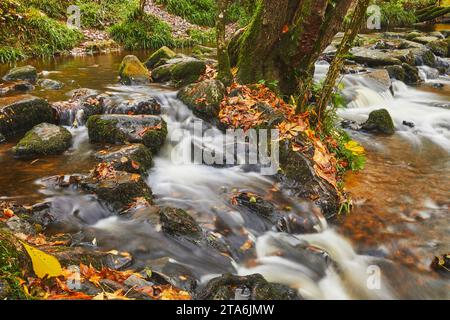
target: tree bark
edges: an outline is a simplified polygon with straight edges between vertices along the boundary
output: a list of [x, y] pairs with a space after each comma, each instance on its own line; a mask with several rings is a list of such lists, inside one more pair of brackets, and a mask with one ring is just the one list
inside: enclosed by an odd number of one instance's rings
[[218, 79], [224, 83], [227, 86], [231, 84], [233, 77], [231, 72], [230, 59], [228, 53], [228, 48], [226, 40], [226, 30], [227, 14], [228, 10], [231, 0], [217, 0], [218, 10], [218, 14], [216, 26], [217, 38], [218, 69]]
[[243, 83], [253, 83], [263, 79], [267, 81], [277, 81], [281, 94], [288, 95], [297, 95], [301, 97], [300, 106], [307, 99], [312, 83], [314, 71], [314, 64], [323, 50], [328, 46], [341, 27], [348, 9], [355, 0], [257, 0], [254, 17], [249, 25], [233, 46], [239, 45], [238, 57], [233, 57], [237, 62], [238, 72], [237, 76], [239, 81]]

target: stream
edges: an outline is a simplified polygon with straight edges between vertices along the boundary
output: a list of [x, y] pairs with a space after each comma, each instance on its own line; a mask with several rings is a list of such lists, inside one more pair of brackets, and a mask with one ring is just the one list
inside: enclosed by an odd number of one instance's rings
[[[79, 88], [89, 88], [127, 98], [153, 96], [161, 104], [163, 116], [168, 123], [169, 139], [155, 159], [147, 181], [154, 194], [156, 204], [186, 209], [210, 236], [220, 240], [232, 254], [224, 255], [208, 246], [200, 246], [170, 238], [145, 221], [146, 217], [130, 220], [110, 212], [92, 197], [70, 190], [55, 191], [46, 187], [43, 178], [59, 174], [88, 173], [96, 163], [93, 155], [97, 148], [89, 144], [86, 127], [70, 128], [75, 139], [72, 148], [63, 155], [32, 160], [16, 160], [10, 150], [20, 137], [0, 145], [0, 200], [13, 200], [26, 205], [49, 200], [54, 211], [70, 220], [75, 212], [82, 218], [80, 229], [93, 238], [100, 249], [126, 251], [134, 257], [132, 268], [161, 267], [165, 272], [198, 280], [203, 283], [225, 271], [241, 275], [260, 273], [269, 281], [285, 284], [297, 289], [304, 298], [315, 299], [450, 299], [450, 281], [438, 277], [428, 268], [435, 255], [450, 252], [450, 77], [432, 78], [432, 70], [421, 68], [424, 84], [418, 87], [410, 87], [398, 81], [393, 83], [392, 90], [380, 91], [368, 80], [357, 75], [348, 75], [343, 80], [345, 86], [344, 95], [350, 101], [346, 109], [340, 111], [341, 118], [364, 122], [371, 110], [387, 107], [397, 127], [396, 135], [385, 137], [350, 131], [353, 138], [362, 143], [367, 150], [366, 170], [346, 175], [346, 188], [354, 201], [354, 211], [328, 223], [320, 214], [285, 194], [271, 178], [239, 166], [220, 168], [186, 162], [186, 151], [200, 138], [190, 134], [197, 119], [187, 107], [176, 98], [176, 91], [159, 85], [139, 86], [123, 86], [118, 84], [117, 71], [125, 52], [81, 57], [64, 57], [31, 63], [39, 70], [45, 70], [48, 77], [65, 83], [63, 90], [53, 91], [36, 89], [32, 94], [53, 102], [67, 100], [69, 91]], [[265, 219], [239, 210], [229, 202], [232, 194], [238, 191], [251, 191], [274, 203], [280, 211], [305, 216], [313, 222], [318, 233], [297, 235], [277, 232]], [[216, 148], [224, 133], [203, 123], [204, 129], [208, 129], [208, 148]], [[315, 73], [318, 79], [325, 75], [327, 65], [320, 62]], [[171, 133], [182, 129], [181, 141], [170, 141]], [[248, 240], [255, 242], [254, 248], [239, 251]], [[149, 52], [132, 52], [141, 59], [148, 57]], [[403, 125], [403, 121], [414, 122], [414, 128]], [[309, 254], [305, 254], [304, 247], [316, 248]], [[0, 74], [4, 74], [8, 66], [0, 66]], [[435, 88], [432, 83], [443, 83], [443, 88]]]

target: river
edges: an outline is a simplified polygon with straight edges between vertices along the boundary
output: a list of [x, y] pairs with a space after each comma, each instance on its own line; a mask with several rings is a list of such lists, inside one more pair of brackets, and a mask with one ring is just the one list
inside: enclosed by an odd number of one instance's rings
[[[83, 231], [92, 235], [101, 249], [126, 251], [132, 254], [135, 268], [172, 264], [174, 274], [186, 275], [203, 282], [221, 273], [230, 272], [243, 275], [260, 272], [267, 280], [286, 284], [298, 289], [304, 297], [312, 299], [423, 299], [450, 299], [449, 281], [437, 277], [428, 267], [435, 255], [450, 252], [450, 82], [450, 78], [428, 79], [429, 70], [423, 68], [422, 75], [426, 81], [420, 87], [409, 87], [397, 81], [393, 85], [393, 91], [377, 92], [370, 82], [352, 74], [345, 78], [345, 95], [352, 101], [339, 113], [344, 119], [364, 121], [371, 110], [384, 107], [392, 113], [398, 132], [390, 137], [382, 137], [349, 131], [351, 135], [366, 147], [368, 160], [365, 170], [346, 175], [346, 188], [354, 201], [354, 211], [330, 223], [284, 194], [270, 178], [238, 167], [224, 168], [182, 163], [184, 151], [197, 138], [187, 134], [177, 143], [168, 141], [156, 158], [147, 181], [154, 193], [157, 204], [179, 207], [188, 210], [209, 234], [221, 239], [234, 255], [221, 255], [207, 246], [195, 246], [164, 236], [154, 227], [139, 220], [134, 221], [118, 216], [104, 208], [91, 197], [72, 191], [55, 191], [47, 188], [42, 178], [58, 174], [87, 173], [94, 165], [93, 155], [95, 147], [89, 144], [86, 127], [71, 130], [74, 136], [73, 148], [63, 155], [25, 161], [14, 159], [10, 150], [17, 139], [0, 145], [0, 198], [30, 204], [45, 200], [53, 202], [53, 210], [70, 217], [76, 211], [84, 220]], [[82, 87], [105, 91], [128, 98], [153, 95], [162, 106], [164, 117], [168, 124], [169, 133], [179, 129], [191, 130], [197, 118], [176, 98], [176, 91], [158, 85], [126, 87], [118, 84], [117, 71], [123, 56], [123, 52], [85, 57], [64, 57], [32, 63], [40, 70], [45, 70], [48, 77], [65, 83], [64, 89], [57, 91], [36, 90], [32, 93], [53, 102], [68, 99], [67, 92]], [[293, 235], [275, 232], [267, 221], [236, 209], [230, 202], [231, 194], [243, 190], [253, 192], [271, 200], [281, 211], [289, 211], [308, 216], [316, 225], [317, 234]], [[210, 133], [210, 147], [214, 148], [216, 141], [222, 139], [222, 133], [215, 128]], [[256, 243], [253, 248], [235, 253], [249, 240]], [[148, 52], [133, 52], [140, 58], [147, 58]], [[403, 125], [403, 121], [414, 121], [414, 129]], [[326, 64], [318, 67], [318, 77], [326, 70]], [[435, 89], [432, 82], [444, 83], [444, 88]], [[310, 255], [304, 255], [304, 247], [312, 248]], [[0, 75], [7, 70], [7, 66], [0, 66]]]

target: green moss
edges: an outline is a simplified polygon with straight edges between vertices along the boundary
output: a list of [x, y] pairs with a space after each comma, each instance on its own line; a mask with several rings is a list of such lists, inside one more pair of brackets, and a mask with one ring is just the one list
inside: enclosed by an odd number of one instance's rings
[[395, 127], [392, 118], [389, 113], [386, 109], [381, 109], [373, 111], [369, 114], [369, 118], [366, 123], [364, 123], [362, 127], [364, 130], [377, 132], [390, 135], [395, 133]]
[[149, 130], [143, 137], [143, 144], [147, 147], [153, 152], [157, 152], [164, 144], [165, 143], [168, 132], [167, 124], [164, 120], [161, 123], [161, 129], [159, 130]]
[[125, 134], [120, 130], [117, 127], [118, 120], [105, 120], [101, 118], [101, 115], [95, 115], [88, 118], [86, 125], [89, 132], [89, 138], [91, 142], [110, 143], [114, 144], [120, 142], [125, 142], [126, 138]]
[[174, 81], [176, 85], [180, 87], [197, 81], [202, 74], [206, 71], [206, 65], [204, 61], [198, 60], [189, 60], [187, 61], [183, 61], [175, 65], [171, 71], [172, 80]]
[[164, 60], [168, 60], [174, 58], [176, 55], [176, 53], [172, 51], [172, 50], [165, 46], [163, 46], [151, 55], [145, 63], [145, 66], [149, 69], [151, 69], [160, 65], [161, 65], [162, 61]]
[[137, 57], [132, 55], [127, 55], [123, 60], [120, 66], [119, 71], [119, 75], [121, 79], [122, 83], [129, 85], [136, 84], [144, 84], [150, 82], [150, 73], [147, 68], [143, 65]]

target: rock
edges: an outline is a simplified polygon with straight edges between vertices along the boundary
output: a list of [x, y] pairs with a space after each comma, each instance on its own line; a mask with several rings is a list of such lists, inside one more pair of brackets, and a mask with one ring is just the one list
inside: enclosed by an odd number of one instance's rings
[[149, 83], [151, 78], [151, 74], [147, 68], [143, 65], [137, 57], [132, 55], [127, 55], [123, 60], [120, 66], [119, 73], [120, 78], [122, 83], [126, 85], [136, 85], [145, 84]]
[[421, 36], [413, 39], [411, 40], [418, 43], [423, 44], [425, 45], [430, 43], [431, 42], [439, 40], [439, 38], [431, 36]]
[[148, 69], [152, 69], [157, 67], [163, 64], [168, 60], [175, 58], [176, 54], [176, 53], [172, 51], [172, 50], [165, 46], [163, 46], [152, 54], [145, 63], [145, 65]]
[[30, 65], [26, 65], [28, 66], [19, 67], [11, 69], [2, 79], [5, 81], [12, 81], [21, 80], [28, 81], [32, 83], [36, 82], [38, 78], [38, 74], [36, 68]]
[[20, 140], [18, 144], [13, 148], [14, 152], [17, 157], [26, 157], [42, 155], [51, 155], [60, 154], [70, 148], [72, 139], [71, 133], [67, 129], [51, 124], [43, 123], [36, 126], [26, 134], [24, 138]]
[[433, 37], [435, 37], [439, 39], [445, 39], [446, 37], [445, 38], [444, 34], [439, 31], [432, 31], [434, 32], [430, 32], [428, 35], [428, 36]]
[[6, 222], [7, 227], [13, 232], [16, 233], [22, 233], [26, 235], [35, 235], [36, 231], [32, 225], [28, 222], [26, 220], [22, 219], [17, 216], [14, 216], [9, 219]]
[[180, 90], [177, 97], [193, 111], [195, 115], [203, 119], [203, 120], [212, 122], [217, 121], [220, 110], [220, 105], [226, 94], [226, 88], [219, 80], [206, 80], [198, 83], [189, 85]]
[[216, 59], [217, 57], [217, 48], [214, 48], [200, 45], [196, 45], [193, 49], [192, 51], [194, 55], [201, 59], [207, 58]]
[[436, 55], [441, 57], [445, 57], [449, 56], [449, 51], [450, 41], [446, 40], [437, 40], [428, 43], [428, 46], [432, 52]]
[[421, 47], [423, 48], [417, 48], [411, 49], [411, 52], [414, 58], [414, 63], [417, 67], [418, 66], [426, 65], [431, 67], [435, 67], [436, 62], [436, 58], [432, 51], [425, 47]]
[[157, 102], [155, 98], [151, 97], [143, 97], [135, 99], [125, 100], [118, 103], [113, 103], [109, 105], [109, 106], [102, 101], [104, 105], [105, 113], [112, 114], [142, 115], [157, 115], [161, 114], [161, 105]]
[[352, 56], [352, 60], [356, 61], [358, 63], [364, 64], [368, 66], [373, 67], [392, 65], [401, 65], [402, 61], [399, 58], [403, 57], [404, 60], [406, 60], [405, 54], [407, 54], [406, 52], [402, 52], [402, 55], [398, 56], [399, 55], [393, 55], [392, 52], [385, 52], [378, 50], [371, 49], [365, 48], [354, 48], [351, 52]]
[[312, 201], [321, 209], [324, 216], [328, 219], [334, 217], [339, 210], [340, 202], [336, 189], [329, 183], [317, 175], [314, 169], [314, 165], [311, 160], [314, 155], [314, 151], [311, 147], [305, 154], [300, 152], [294, 152], [290, 143], [280, 144], [280, 162], [281, 172], [277, 174], [277, 178], [286, 192], [292, 196], [305, 201]]
[[444, 254], [444, 255], [437, 257], [432, 261], [430, 268], [443, 276], [450, 277], [450, 254]]
[[139, 174], [134, 174], [122, 171], [116, 171], [106, 177], [100, 176], [95, 172], [89, 177], [81, 181], [80, 185], [82, 189], [98, 196], [98, 198], [113, 209], [120, 211], [124, 210], [138, 198], [143, 198], [150, 202], [152, 201], [152, 192], [145, 182]]
[[420, 81], [419, 71], [416, 67], [403, 63], [400, 67], [400, 65], [391, 66], [387, 66], [386, 69], [389, 74], [390, 78], [398, 80], [407, 83], [405, 84], [413, 85], [418, 84], [421, 80]]
[[300, 300], [301, 298], [295, 290], [284, 285], [271, 283], [267, 282], [260, 273], [242, 277], [229, 274], [225, 274], [220, 277], [215, 278], [209, 281], [205, 288], [198, 293], [196, 298], [199, 300], [236, 300], [240, 299], [253, 300]]
[[10, 94], [25, 93], [25, 92], [34, 90], [34, 86], [30, 83], [26, 81], [16, 81], [12, 82], [0, 83], [0, 96], [2, 96]]
[[241, 192], [234, 197], [234, 198], [239, 205], [258, 215], [262, 217], [269, 218], [274, 214], [275, 208], [273, 204], [265, 200], [259, 196], [255, 194], [247, 192]]
[[63, 88], [64, 86], [64, 84], [58, 81], [50, 79], [41, 79], [39, 80], [38, 80], [37, 84], [44, 89], [51, 90], [58, 90]]
[[124, 284], [130, 287], [137, 288], [150, 287], [154, 284], [150, 282], [145, 280], [144, 279], [133, 274], [124, 281]]
[[415, 124], [412, 122], [407, 121], [403, 121], [403, 122], [402, 124], [408, 127], [413, 128], [415, 127]]
[[14, 134], [29, 130], [36, 125], [44, 122], [51, 123], [56, 123], [56, 113], [46, 100], [29, 95], [21, 95], [12, 97], [0, 98], [0, 133], [6, 136], [14, 135]]
[[147, 172], [151, 167], [153, 162], [152, 159], [152, 153], [148, 148], [141, 144], [132, 144], [123, 147], [119, 146], [117, 147], [113, 147], [109, 149], [100, 151], [95, 154], [96, 159], [103, 162], [107, 162], [113, 165], [114, 169], [118, 171], [124, 171], [132, 173], [147, 174]]
[[89, 137], [91, 142], [118, 144], [131, 143], [142, 143], [156, 153], [164, 143], [167, 135], [167, 124], [163, 119], [157, 116], [145, 115], [134, 116], [130, 115], [96, 115], [90, 117], [87, 123], [87, 127], [89, 131]]
[[363, 75], [364, 78], [369, 79], [376, 83], [380, 88], [381, 91], [388, 91], [391, 86], [391, 81], [390, 76], [387, 70], [381, 69], [379, 70], [371, 71]]
[[194, 219], [185, 211], [181, 209], [171, 208], [163, 208], [160, 212], [160, 222], [162, 226], [162, 230], [169, 235], [183, 237], [187, 237], [195, 239], [199, 239], [202, 235], [202, 231], [200, 227]]
[[206, 62], [194, 58], [188, 57], [182, 57], [180, 58], [175, 58], [167, 61], [167, 64], [161, 66], [153, 70], [152, 74], [154, 82], [164, 82], [171, 81], [172, 84], [177, 87], [182, 87], [197, 81], [200, 77], [206, 70]]
[[94, 53], [115, 51], [120, 49], [120, 47], [114, 40], [110, 39], [106, 40], [99, 40], [89, 41], [84, 44], [84, 48], [85, 52], [92, 54]]
[[362, 126], [362, 130], [390, 135], [395, 134], [395, 127], [392, 119], [389, 113], [386, 109], [381, 109], [373, 111], [369, 114], [369, 118]]

